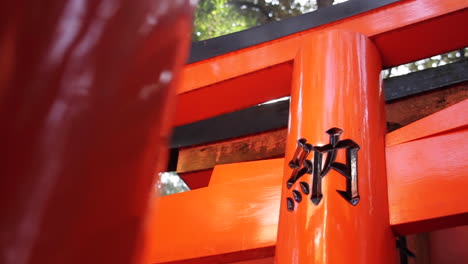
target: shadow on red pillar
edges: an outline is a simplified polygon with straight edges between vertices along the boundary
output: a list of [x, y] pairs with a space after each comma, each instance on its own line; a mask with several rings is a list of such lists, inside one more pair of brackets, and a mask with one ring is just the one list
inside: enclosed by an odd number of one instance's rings
[[389, 224], [389, 217], [385, 166], [384, 137], [386, 130], [383, 94], [380, 77], [381, 65], [380, 56], [374, 45], [364, 36], [357, 33], [332, 31], [310, 38], [294, 60], [294, 71], [291, 95], [291, 105], [285, 167], [276, 253], [276, 264], [299, 264], [306, 263], [337, 264], [396, 263], [396, 254], [395, 243]]
[[192, 7], [189, 0], [175, 1], [80, 0], [48, 1], [31, 0], [27, 1], [3, 1], [0, 5], [0, 132], [0, 209], [0, 262], [5, 264], [104, 263], [140, 263], [144, 254], [144, 225], [155, 174], [165, 163], [165, 149], [173, 108], [174, 85], [187, 54], [192, 20]]

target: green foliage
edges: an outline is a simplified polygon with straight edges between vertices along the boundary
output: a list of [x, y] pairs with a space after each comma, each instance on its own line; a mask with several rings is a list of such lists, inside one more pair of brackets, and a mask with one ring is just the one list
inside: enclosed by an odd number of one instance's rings
[[237, 10], [234, 6], [229, 4], [227, 0], [200, 0], [195, 15], [195, 22], [192, 36], [193, 40], [200, 40], [207, 39], [227, 34], [238, 31], [244, 30], [255, 24], [255, 20], [251, 17], [245, 16], [239, 12]]
[[192, 36], [193, 40], [197, 41], [211, 38], [243, 30], [256, 26], [279, 20], [293, 16], [299, 15], [314, 9], [316, 7], [310, 1], [284, 0], [200, 0], [195, 15], [194, 28]]

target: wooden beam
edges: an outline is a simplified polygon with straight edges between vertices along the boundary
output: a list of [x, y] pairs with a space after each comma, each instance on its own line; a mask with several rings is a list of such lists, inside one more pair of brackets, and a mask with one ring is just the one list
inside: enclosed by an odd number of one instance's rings
[[389, 126], [389, 130], [392, 131], [396, 129], [407, 125], [420, 119], [462, 101], [468, 98], [468, 83], [461, 84], [438, 90], [428, 93], [406, 98], [396, 101], [392, 101], [386, 105], [386, 112], [387, 122]]
[[[468, 222], [468, 203], [466, 203], [466, 188], [468, 184], [468, 149], [464, 146], [468, 145], [468, 118], [466, 118], [466, 110], [468, 106], [468, 99], [464, 102], [428, 117], [413, 124], [394, 132], [387, 136], [400, 139], [407, 137], [409, 141], [387, 147], [387, 167], [390, 207], [390, 222], [396, 232], [403, 235], [412, 233], [427, 232], [432, 230], [460, 225]], [[424, 130], [431, 130], [432, 134], [426, 134]], [[402, 136], [395, 136], [391, 134], [405, 134]], [[407, 136], [412, 133], [417, 136]], [[453, 120], [458, 121], [454, 126]], [[454, 109], [458, 111], [450, 111]]]
[[465, 100], [446, 108], [442, 111], [436, 113], [423, 118], [417, 122], [401, 128], [391, 133], [387, 134], [386, 139], [386, 145], [389, 147], [424, 138], [433, 135], [435, 135], [459, 129], [467, 125], [468, 123], [468, 114], [463, 114], [468, 108], [468, 99]]
[[[292, 60], [250, 73], [234, 78], [225, 80], [201, 89], [193, 90], [177, 96], [177, 109], [175, 119], [175, 126], [191, 123], [234, 111], [257, 105], [266, 101], [289, 95], [292, 72]], [[203, 74], [196, 78], [204, 79]]]
[[[283, 156], [287, 131], [286, 129], [280, 129], [255, 135], [199, 146], [180, 149], [179, 158], [177, 165], [177, 172], [183, 173], [212, 168], [216, 165], [237, 162], [265, 159]], [[387, 103], [386, 108], [389, 131], [399, 128], [468, 98], [468, 82], [443, 89], [436, 90], [428, 93]]]
[[[279, 210], [280, 187], [282, 179], [282, 158], [271, 161], [259, 161], [242, 163], [242, 172], [238, 175], [240, 180], [221, 184], [214, 184], [208, 187], [158, 198], [158, 216], [151, 225], [154, 243], [152, 254], [152, 263], [190, 263], [205, 264], [226, 263], [273, 256], [276, 239], [276, 233]], [[216, 256], [221, 254], [224, 258]], [[215, 172], [212, 177], [217, 177]], [[268, 176], [263, 176], [260, 172]], [[260, 252], [255, 251], [260, 248]]]
[[468, 205], [466, 201], [466, 186], [468, 186], [468, 150], [462, 146], [467, 145], [468, 129], [461, 131], [406, 143], [391, 147], [387, 149], [388, 161], [388, 174], [393, 176], [388, 178], [390, 207], [390, 221], [395, 231], [402, 235], [407, 234], [432, 231], [438, 229], [451, 227], [468, 223]]
[[179, 153], [179, 159], [177, 165], [177, 172], [180, 173], [202, 170], [215, 167], [214, 165], [231, 163], [243, 161], [248, 161], [272, 158], [284, 155], [285, 141], [287, 133], [286, 129], [279, 130], [255, 136], [230, 140], [216, 144], [201, 146], [193, 148], [181, 149]]

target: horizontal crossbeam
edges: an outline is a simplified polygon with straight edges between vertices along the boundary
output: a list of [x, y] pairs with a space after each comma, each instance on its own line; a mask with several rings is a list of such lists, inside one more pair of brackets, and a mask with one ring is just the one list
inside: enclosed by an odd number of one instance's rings
[[468, 107], [468, 99], [388, 134], [386, 138], [387, 146], [386, 150], [390, 208], [390, 222], [395, 231], [402, 235], [431, 231], [437, 229], [461, 225], [468, 223], [468, 207], [466, 189], [468, 185], [468, 148], [464, 147], [468, 144], [468, 116], [465, 111]]

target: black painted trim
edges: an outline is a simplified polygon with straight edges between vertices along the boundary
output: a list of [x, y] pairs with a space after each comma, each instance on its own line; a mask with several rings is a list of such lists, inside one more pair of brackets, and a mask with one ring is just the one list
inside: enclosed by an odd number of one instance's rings
[[350, 0], [350, 1], [329, 7], [316, 10], [312, 12], [267, 24], [242, 31], [218, 37], [193, 43], [191, 49], [188, 63], [192, 63], [210, 58], [234, 51], [252, 46], [290, 35], [296, 33], [327, 24], [353, 16], [400, 1], [401, 0]]
[[211, 142], [257, 133], [262, 131], [285, 127], [287, 124], [289, 113], [289, 100], [271, 104], [256, 106], [230, 113], [193, 123], [177, 127], [173, 131], [172, 141], [170, 147], [181, 147]]
[[[172, 148], [176, 148], [208, 143], [262, 132], [269, 130], [287, 127], [288, 123], [289, 109], [289, 100], [275, 103], [257, 106], [252, 107], [193, 123], [181, 126], [175, 128], [170, 146]], [[435, 68], [425, 70], [412, 73], [402, 76], [390, 78], [384, 80], [384, 86], [386, 94], [386, 101], [394, 100], [430, 91], [436, 89], [446, 87], [451, 85], [468, 81], [468, 59], [462, 61]]]
[[169, 151], [168, 160], [167, 171], [176, 171], [177, 169], [177, 165], [179, 153], [179, 149], [177, 148], [170, 148]]
[[419, 71], [405, 75], [384, 80], [385, 96], [386, 101], [389, 101], [416, 94], [425, 92], [459, 83], [468, 81], [468, 59], [466, 59], [461, 61], [434, 68]]

